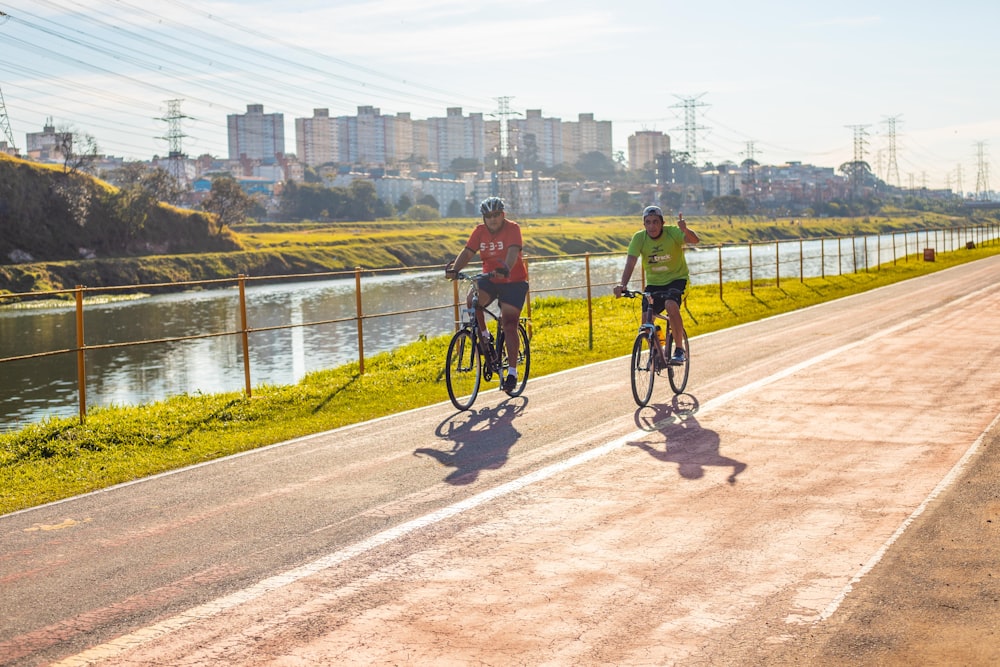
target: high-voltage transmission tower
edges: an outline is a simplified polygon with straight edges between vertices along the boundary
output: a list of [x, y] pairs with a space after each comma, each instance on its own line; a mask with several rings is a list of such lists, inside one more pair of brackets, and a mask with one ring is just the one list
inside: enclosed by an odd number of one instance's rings
[[[13, 134], [10, 124], [2, 92], [0, 88], [0, 132], [2, 132], [2, 137], [6, 138], [9, 146], [16, 156], [19, 154], [14, 141]], [[0, 11], [0, 26], [11, 17], [2, 11]]]
[[517, 206], [515, 199], [514, 185], [513, 180], [516, 175], [517, 165], [517, 156], [516, 143], [509, 128], [509, 119], [519, 113], [510, 110], [510, 96], [495, 98], [498, 103], [498, 110], [492, 115], [499, 119], [499, 134], [497, 150], [499, 157], [492, 171], [493, 182], [492, 187], [493, 194], [502, 198], [516, 210]]
[[698, 163], [697, 155], [698, 151], [697, 146], [697, 132], [708, 128], [697, 125], [696, 111], [698, 107], [708, 106], [707, 104], [697, 101], [706, 93], [703, 93], [697, 96], [689, 98], [684, 98], [674, 95], [680, 99], [682, 103], [671, 106], [671, 108], [684, 108], [684, 124], [683, 128], [671, 128], [674, 130], [683, 130], [685, 138], [685, 150], [692, 164], [697, 167]]
[[180, 108], [182, 99], [167, 100], [168, 110], [166, 117], [157, 119], [168, 122], [168, 131], [166, 136], [157, 138], [168, 140], [169, 146], [169, 167], [168, 171], [180, 184], [186, 184], [187, 180], [184, 162], [186, 156], [183, 152], [182, 141], [186, 135], [182, 132], [181, 121], [189, 117], [182, 114]]
[[746, 144], [746, 157], [744, 161], [747, 170], [746, 179], [746, 183], [748, 183], [751, 190], [752, 201], [755, 209], [759, 206], [759, 190], [757, 182], [757, 169], [758, 164], [756, 158], [757, 153], [755, 149], [755, 143], [749, 140]]
[[2, 135], [6, 140], [9, 146], [13, 151], [15, 155], [19, 154], [15, 144], [12, 130], [10, 125], [8, 116], [2, 91], [0, 87], [0, 131], [2, 131]]
[[900, 116], [894, 116], [886, 119], [888, 135], [888, 163], [886, 168], [885, 177], [886, 182], [897, 187], [901, 187], [896, 156], [896, 123]]
[[859, 193], [864, 182], [865, 175], [870, 169], [869, 165], [865, 162], [865, 148], [867, 144], [867, 125], [854, 125], [849, 127], [853, 130], [854, 136], [854, 158], [852, 162], [847, 165], [846, 171], [849, 175], [851, 183], [851, 191], [853, 196]]
[[988, 169], [989, 165], [986, 159], [984, 141], [977, 143], [977, 173], [976, 192], [975, 199], [978, 201], [990, 201], [990, 194]]

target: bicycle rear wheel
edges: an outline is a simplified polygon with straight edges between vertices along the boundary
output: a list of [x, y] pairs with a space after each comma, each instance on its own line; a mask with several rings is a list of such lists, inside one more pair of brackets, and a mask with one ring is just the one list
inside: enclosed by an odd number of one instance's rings
[[639, 407], [647, 406], [652, 393], [655, 377], [655, 371], [653, 355], [658, 353], [652, 342], [652, 335], [642, 332], [635, 338], [631, 359], [631, 386], [634, 399]]
[[[675, 394], [680, 394], [685, 390], [689, 375], [691, 358], [691, 351], [687, 335], [685, 330], [684, 337], [685, 363], [681, 364], [671, 364], [667, 367], [669, 383]], [[675, 348], [675, 344], [671, 333], [668, 333], [668, 338], [666, 348], [668, 360], [672, 357]]]
[[[509, 396], [518, 396], [523, 392], [530, 373], [530, 344], [525, 327], [519, 323], [518, 328], [519, 347], [517, 364], [518, 372], [518, 383], [513, 391], [509, 392]], [[509, 365], [503, 331], [501, 330], [497, 338], [497, 348], [501, 363], [500, 382], [506, 377], [506, 371]]]
[[464, 328], [455, 333], [448, 347], [446, 367], [446, 383], [450, 400], [458, 410], [466, 410], [470, 408], [476, 399], [480, 387], [481, 377], [481, 357], [478, 347], [471, 331]]

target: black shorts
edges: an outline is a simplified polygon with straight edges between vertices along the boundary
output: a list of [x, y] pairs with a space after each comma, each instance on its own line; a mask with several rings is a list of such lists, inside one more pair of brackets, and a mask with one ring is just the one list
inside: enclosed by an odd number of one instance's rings
[[643, 312], [650, 310], [656, 313], [660, 313], [664, 310], [666, 301], [670, 300], [680, 305], [682, 302], [683, 294], [686, 288], [687, 280], [683, 279], [679, 279], [671, 282], [666, 285], [647, 285], [644, 291], [651, 293], [653, 296], [651, 304], [648, 299], [642, 299], [642, 306]]
[[523, 308], [528, 290], [528, 283], [525, 281], [506, 283], [495, 283], [487, 278], [481, 278], [478, 284], [479, 288], [489, 294], [492, 300], [498, 298], [502, 304], [507, 304], [516, 308], [520, 311]]

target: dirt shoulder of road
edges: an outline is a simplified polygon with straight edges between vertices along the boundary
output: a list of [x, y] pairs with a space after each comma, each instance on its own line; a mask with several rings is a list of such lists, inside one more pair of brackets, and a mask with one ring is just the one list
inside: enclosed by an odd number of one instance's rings
[[855, 585], [840, 607], [827, 621], [815, 624], [797, 638], [779, 647], [763, 647], [759, 663], [773, 665], [836, 664], [892, 665], [1000, 665], [1000, 467], [1000, 427], [995, 426], [985, 437], [958, 479], [921, 514], [888, 551], [885, 557]]

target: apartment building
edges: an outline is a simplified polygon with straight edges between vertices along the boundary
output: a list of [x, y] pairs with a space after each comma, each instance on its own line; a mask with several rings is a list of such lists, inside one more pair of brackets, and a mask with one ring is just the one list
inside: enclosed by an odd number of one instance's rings
[[592, 152], [598, 152], [606, 156], [609, 160], [613, 160], [613, 144], [612, 121], [595, 121], [593, 113], [579, 113], [577, 121], [564, 121], [562, 125], [563, 161], [573, 165], [582, 155]]
[[330, 117], [328, 108], [313, 109], [313, 116], [309, 118], [295, 118], [296, 148], [296, 155], [299, 161], [308, 166], [314, 167], [339, 161], [339, 133], [337, 119]]
[[524, 118], [510, 119], [509, 125], [518, 154], [520, 163], [532, 167], [539, 165], [546, 168], [551, 168], [564, 162], [562, 123], [560, 118], [552, 117], [544, 118], [540, 109], [527, 109]]
[[629, 169], [635, 171], [643, 169], [650, 165], [655, 165], [657, 156], [670, 153], [670, 137], [661, 132], [643, 130], [635, 133], [628, 138], [628, 149]]
[[[408, 113], [399, 113], [395, 116], [383, 116], [377, 107], [359, 106], [357, 115], [330, 118], [327, 109], [315, 109], [313, 118], [299, 118], [295, 120], [297, 156], [307, 165], [314, 166], [330, 162], [378, 167], [394, 166], [414, 160], [445, 171], [456, 158], [474, 159], [490, 172], [495, 165], [484, 164], [487, 158], [500, 152], [501, 134], [500, 120], [486, 120], [482, 113], [474, 112], [466, 115], [461, 107], [448, 108], [445, 116], [416, 120]], [[519, 166], [527, 160], [534, 166], [554, 167], [564, 162], [574, 163], [583, 153], [598, 151], [612, 159], [612, 121], [595, 121], [592, 113], [580, 114], [577, 122], [563, 122], [560, 118], [544, 118], [540, 109], [526, 111], [525, 118], [508, 119], [508, 146]]]
[[280, 161], [285, 154], [284, 117], [281, 113], [264, 114], [263, 105], [249, 103], [246, 114], [231, 114], [227, 116], [229, 160], [252, 161], [259, 161], [264, 164], [272, 164]]
[[26, 133], [26, 155], [33, 160], [46, 161], [60, 161], [64, 159], [62, 152], [63, 147], [73, 149], [73, 134], [66, 132], [57, 132], [50, 116], [40, 132]]

